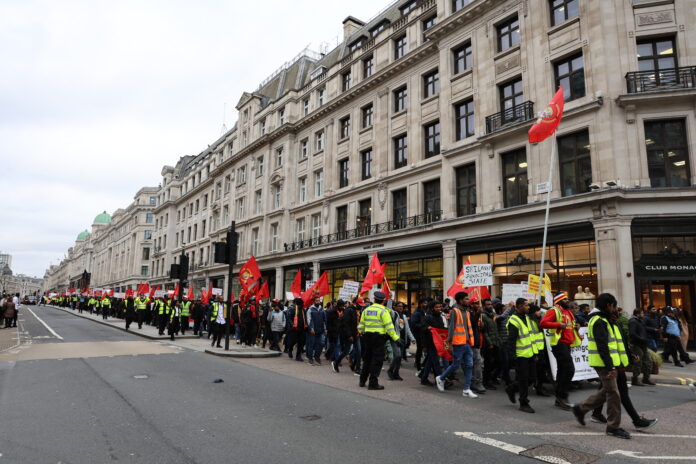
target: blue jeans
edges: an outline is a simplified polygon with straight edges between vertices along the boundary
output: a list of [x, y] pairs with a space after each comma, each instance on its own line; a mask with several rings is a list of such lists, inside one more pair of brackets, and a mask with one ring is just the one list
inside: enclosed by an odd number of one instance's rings
[[309, 331], [307, 334], [307, 342], [306, 353], [308, 358], [313, 358], [318, 359], [320, 358], [323, 346], [322, 341], [322, 334], [318, 334], [312, 335]]
[[463, 345], [453, 345], [453, 361], [441, 375], [440, 378], [444, 379], [450, 374], [455, 372], [457, 368], [461, 365], [464, 373], [464, 390], [468, 390], [471, 386], [473, 367], [473, 352], [471, 346], [467, 344]]
[[355, 365], [358, 369], [361, 365], [361, 337], [355, 337], [354, 342], [352, 346], [351, 357], [354, 367]]
[[648, 341], [648, 347], [654, 351], [657, 352], [658, 348], [657, 340], [653, 339], [654, 338], [649, 338]]

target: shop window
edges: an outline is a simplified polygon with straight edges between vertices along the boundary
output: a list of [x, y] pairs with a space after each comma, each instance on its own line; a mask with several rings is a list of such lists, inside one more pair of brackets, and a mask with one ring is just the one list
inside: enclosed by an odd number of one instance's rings
[[587, 129], [579, 132], [561, 137], [557, 138], [559, 158], [562, 196], [569, 196], [590, 191], [590, 184], [592, 183], [591, 156], [589, 140], [589, 134]]

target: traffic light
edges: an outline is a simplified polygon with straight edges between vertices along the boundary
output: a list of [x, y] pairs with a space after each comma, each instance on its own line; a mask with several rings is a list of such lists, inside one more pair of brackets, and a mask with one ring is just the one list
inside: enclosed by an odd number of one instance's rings
[[214, 242], [214, 263], [228, 264], [228, 260], [229, 254], [227, 243], [223, 242]]
[[170, 269], [170, 278], [173, 279], [179, 279], [180, 277], [180, 264], [176, 264], [172, 263]]
[[186, 255], [182, 254], [180, 258], [179, 279], [183, 281], [187, 280], [189, 268], [189, 257]]
[[238, 246], [238, 233], [231, 231], [227, 233], [228, 255], [228, 262], [231, 266], [235, 265], [237, 260]]

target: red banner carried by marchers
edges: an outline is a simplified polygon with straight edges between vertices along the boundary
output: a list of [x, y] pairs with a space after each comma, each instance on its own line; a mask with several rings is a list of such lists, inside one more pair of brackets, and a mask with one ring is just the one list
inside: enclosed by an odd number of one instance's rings
[[438, 356], [442, 357], [449, 361], [453, 360], [452, 356], [445, 348], [444, 344], [448, 337], [448, 329], [443, 329], [431, 327], [429, 329], [431, 333], [434, 345], [436, 349]]

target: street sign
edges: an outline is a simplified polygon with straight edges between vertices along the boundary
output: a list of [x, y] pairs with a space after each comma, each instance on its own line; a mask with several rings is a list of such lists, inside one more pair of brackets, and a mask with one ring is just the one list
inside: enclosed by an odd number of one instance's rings
[[537, 183], [536, 188], [536, 193], [539, 194], [543, 194], [547, 193], [551, 190], [549, 182], [540, 182], [542, 183]]

